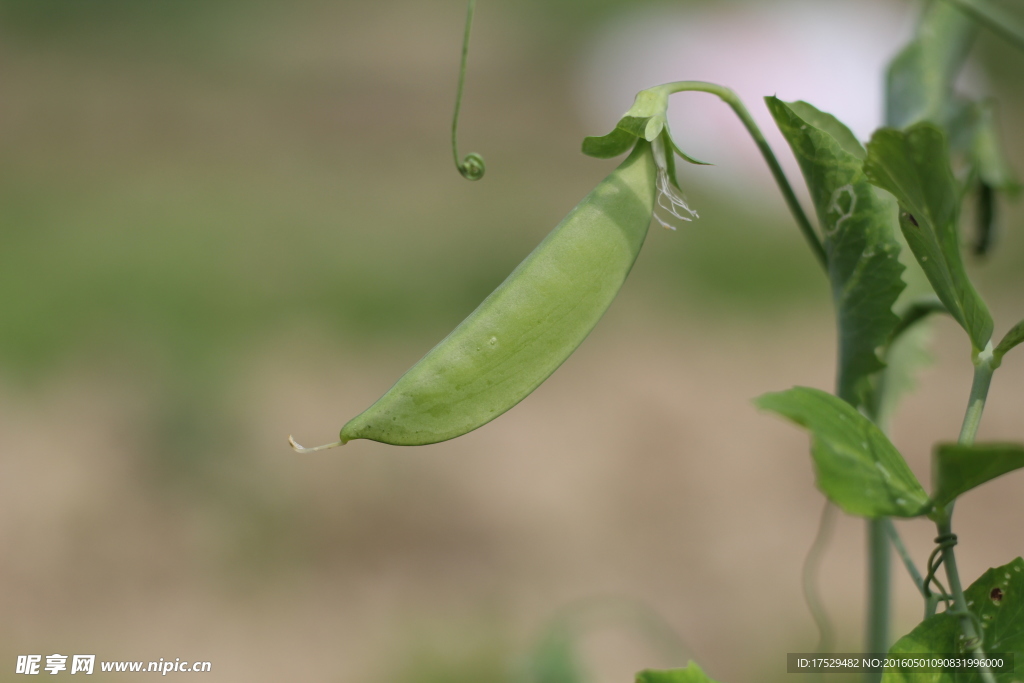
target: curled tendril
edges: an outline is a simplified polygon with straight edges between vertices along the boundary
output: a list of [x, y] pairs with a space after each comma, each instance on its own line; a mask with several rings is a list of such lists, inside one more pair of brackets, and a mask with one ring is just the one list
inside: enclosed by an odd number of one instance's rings
[[927, 564], [928, 568], [928, 572], [923, 582], [924, 589], [927, 597], [931, 596], [930, 584], [934, 584], [939, 589], [938, 596], [940, 600], [944, 600], [948, 603], [952, 601], [952, 597], [939, 581], [936, 574], [942, 564], [944, 559], [943, 550], [956, 546], [958, 542], [956, 534], [949, 533], [936, 537], [934, 541], [937, 545], [929, 557]]
[[463, 177], [469, 180], [478, 180], [482, 178], [485, 172], [485, 165], [482, 156], [476, 153], [469, 153], [462, 162], [458, 164], [456, 152], [457, 169]]
[[457, 128], [462, 96], [472, 21], [475, 5], [475, 0], [469, 0], [462, 52], [460, 71], [454, 112], [452, 128], [452, 150], [456, 168], [463, 177], [469, 180], [478, 180], [483, 177], [485, 170], [484, 160], [479, 154], [469, 153], [461, 162], [457, 149]]

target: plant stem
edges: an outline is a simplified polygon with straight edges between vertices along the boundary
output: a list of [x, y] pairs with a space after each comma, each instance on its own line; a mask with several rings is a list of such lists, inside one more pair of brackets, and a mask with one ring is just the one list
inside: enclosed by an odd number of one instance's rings
[[[866, 644], [867, 651], [871, 653], [887, 653], [889, 646], [890, 567], [891, 554], [888, 531], [886, 527], [887, 518], [868, 520], [869, 586]], [[867, 674], [866, 680], [873, 683], [881, 680], [882, 671]]]
[[[947, 611], [952, 615], [958, 616], [960, 623], [961, 630], [968, 643], [972, 644], [970, 650], [976, 657], [981, 659], [985, 658], [985, 653], [981, 643], [981, 635], [976, 631], [974, 621], [968, 609], [959, 576], [953, 544], [942, 549], [943, 563], [950, 586], [950, 591], [953, 598], [953, 606]], [[951, 510], [949, 514], [945, 514], [937, 524], [940, 537], [951, 535]], [[988, 667], [979, 667], [979, 673], [983, 683], [995, 683], [995, 679]]]
[[[964, 445], [973, 444], [982, 416], [994, 369], [992, 365], [992, 346], [990, 342], [987, 348], [975, 357], [975, 369], [970, 396], [958, 442]], [[955, 554], [955, 542], [944, 546], [941, 551], [953, 604], [948, 613], [958, 616], [963, 635], [971, 645], [970, 650], [977, 658], [985, 658], [985, 653], [981, 643], [981, 635], [976, 630], [974, 620], [967, 606], [960, 579]], [[939, 512], [936, 524], [940, 539], [955, 537], [952, 533], [952, 514], [955, 501]], [[995, 683], [995, 679], [988, 667], [978, 669], [983, 683]]]
[[970, 397], [959, 437], [958, 443], [965, 445], [973, 444], [983, 413], [994, 369], [991, 364], [991, 342], [989, 348], [979, 356], [976, 362]]
[[680, 81], [659, 86], [671, 93], [690, 91], [706, 92], [715, 95], [731, 107], [744, 125], [761, 152], [782, 194], [791, 213], [820, 265], [827, 270], [827, 256], [820, 239], [798, 200], [772, 150], [752, 117], [736, 93], [726, 87], [711, 83], [699, 81]]

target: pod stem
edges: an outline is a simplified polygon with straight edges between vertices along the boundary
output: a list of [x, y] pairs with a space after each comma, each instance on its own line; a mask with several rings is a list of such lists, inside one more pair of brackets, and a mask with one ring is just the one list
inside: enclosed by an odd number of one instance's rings
[[452, 127], [452, 148], [454, 161], [457, 169], [462, 176], [469, 180], [478, 180], [483, 177], [485, 170], [484, 160], [479, 154], [470, 153], [461, 162], [457, 149], [457, 131], [468, 53], [470, 35], [475, 5], [475, 0], [469, 0], [462, 50], [459, 76]]
[[288, 439], [290, 445], [295, 452], [305, 454], [329, 449], [342, 446], [345, 442], [339, 441], [314, 447], [304, 447], [295, 441], [294, 437], [290, 435]]
[[746, 128], [761, 152], [782, 194], [789, 209], [804, 237], [821, 266], [827, 270], [827, 258], [825, 250], [815, 230], [799, 202], [770, 146], [750, 114], [736, 93], [730, 89], [713, 83], [698, 81], [680, 81], [659, 86], [671, 94], [688, 91], [704, 92], [715, 95], [731, 107]]

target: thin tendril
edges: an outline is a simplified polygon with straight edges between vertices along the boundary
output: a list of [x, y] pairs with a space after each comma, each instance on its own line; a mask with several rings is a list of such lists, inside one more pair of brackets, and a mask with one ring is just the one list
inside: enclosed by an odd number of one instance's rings
[[485, 170], [484, 160], [479, 154], [470, 153], [460, 162], [457, 146], [457, 135], [458, 121], [461, 104], [471, 28], [475, 4], [475, 0], [469, 0], [464, 36], [459, 77], [452, 128], [452, 150], [456, 168], [463, 177], [469, 180], [478, 180], [483, 177]]
[[925, 587], [924, 581], [906, 548], [899, 534], [890, 518], [884, 518], [884, 526], [891, 543], [896, 550], [912, 580], [923, 597], [928, 598], [929, 594]]
[[822, 511], [816, 536], [804, 560], [802, 575], [802, 587], [805, 602], [819, 632], [819, 641], [816, 649], [816, 653], [826, 653], [831, 649], [833, 641], [833, 626], [825, 609], [818, 588], [816, 577], [834, 526], [836, 507], [827, 499]]
[[942, 552], [947, 548], [951, 548], [957, 545], [957, 535], [950, 533], [949, 534], [941, 535], [935, 539], [935, 543], [938, 544], [929, 557], [928, 562], [928, 573], [923, 582], [924, 587], [927, 597], [931, 595], [930, 584], [933, 584], [939, 589], [938, 598], [949, 603], [952, 599], [952, 597], [938, 579], [936, 573], [943, 563], [944, 558]]

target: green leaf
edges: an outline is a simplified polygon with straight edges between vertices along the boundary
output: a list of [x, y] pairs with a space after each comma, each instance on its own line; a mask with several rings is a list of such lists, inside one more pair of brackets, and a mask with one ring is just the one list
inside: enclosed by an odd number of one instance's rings
[[933, 499], [936, 506], [944, 506], [954, 500], [960, 495], [984, 483], [1009, 472], [1024, 467], [1024, 445], [991, 443], [987, 444], [962, 445], [956, 444], [940, 444], [934, 454], [933, 467], [936, 483]]
[[[900, 324], [893, 333], [893, 337], [885, 348], [883, 357], [886, 367], [878, 376], [876, 390], [876, 404], [870, 414], [872, 420], [886, 433], [902, 398], [916, 387], [916, 375], [934, 360], [929, 350], [931, 338], [931, 322], [926, 318], [900, 331]], [[901, 317], [901, 324], [919, 307], [929, 308], [927, 302], [931, 300], [942, 307], [943, 312], [948, 313], [936, 296], [932, 287], [908, 245], [901, 231], [897, 230], [894, 236], [901, 244], [900, 260], [905, 269], [901, 277], [907, 285], [894, 306], [894, 311]]]
[[657, 138], [661, 133], [665, 126], [665, 115], [661, 114], [656, 116], [644, 117], [639, 117], [627, 115], [622, 118], [617, 125], [617, 128], [624, 130], [636, 137], [644, 139], [650, 142]]
[[822, 230], [831, 287], [837, 316], [839, 349], [838, 395], [853, 405], [862, 406], [872, 403], [870, 377], [885, 367], [876, 350], [885, 345], [900, 319], [891, 310], [904, 287], [901, 277], [904, 268], [899, 259], [900, 246], [894, 237], [893, 216], [896, 208], [891, 197], [872, 186], [863, 172], [864, 149], [844, 124], [804, 102], [786, 103], [774, 97], [767, 97], [766, 103], [799, 163], [812, 198]]
[[939, 122], [946, 116], [951, 103], [954, 82], [965, 61], [976, 30], [974, 22], [960, 10], [946, 2], [929, 2], [925, 8], [913, 39], [891, 62], [887, 72], [886, 85], [886, 125], [895, 128], [902, 128], [924, 120]]
[[759, 408], [775, 412], [808, 429], [812, 437], [812, 452], [819, 488], [847, 513], [867, 517], [915, 517], [926, 513], [931, 507], [927, 494], [901, 455], [885, 435], [870, 421], [844, 400], [820, 390], [803, 387], [795, 387], [784, 392], [764, 394], [755, 401]]
[[808, 102], [800, 101], [785, 103], [775, 97], [765, 98], [770, 110], [775, 106], [781, 105], [787, 108], [798, 117], [815, 128], [831, 137], [846, 152], [861, 160], [865, 159], [866, 153], [864, 147], [848, 127], [831, 114], [819, 110]]
[[672, 185], [681, 190], [678, 179], [676, 169], [675, 156], [672, 152], [674, 146], [667, 125], [663, 130], [660, 137], [664, 145], [665, 144], [668, 151], [664, 156], [666, 169], [669, 179]]
[[612, 132], [604, 136], [583, 138], [582, 151], [586, 155], [598, 158], [612, 158], [628, 151], [637, 141], [637, 136], [617, 127]]
[[[1019, 670], [1024, 659], [1024, 561], [1019, 557], [1008, 564], [988, 570], [965, 591], [967, 606], [979, 619], [982, 625], [982, 649], [988, 654], [995, 653], [1014, 654], [1015, 666]], [[940, 655], [965, 652], [958, 618], [945, 612], [926, 619], [908, 634], [896, 642], [890, 650], [890, 654]], [[980, 676], [961, 670], [951, 669], [935, 673], [909, 672], [898, 669], [886, 671], [881, 683], [980, 683]], [[993, 673], [997, 683], [1010, 683], [1022, 679], [1018, 672]]]
[[993, 324], [988, 308], [967, 277], [960, 251], [957, 227], [960, 210], [959, 199], [960, 193], [952, 174], [944, 134], [933, 125], [923, 122], [903, 131], [884, 129], [877, 130], [869, 143], [864, 169], [870, 182], [894, 194], [901, 207], [900, 226], [906, 240], [937, 294], [950, 313], [967, 332], [976, 351], [983, 350], [991, 339]]
[[1000, 363], [1004, 355], [1011, 349], [1024, 341], [1024, 321], [1021, 321], [1007, 332], [994, 351], [994, 362]]
[[666, 670], [645, 670], [638, 673], [636, 677], [636, 683], [717, 683], [707, 676], [695, 662], [690, 661], [686, 668]]

